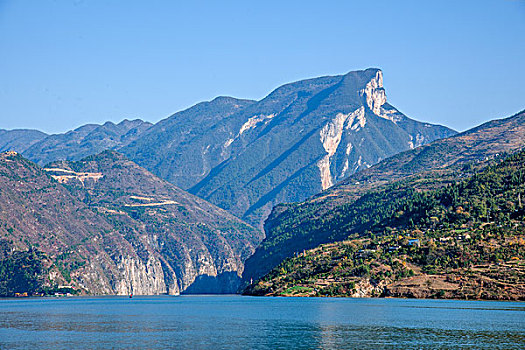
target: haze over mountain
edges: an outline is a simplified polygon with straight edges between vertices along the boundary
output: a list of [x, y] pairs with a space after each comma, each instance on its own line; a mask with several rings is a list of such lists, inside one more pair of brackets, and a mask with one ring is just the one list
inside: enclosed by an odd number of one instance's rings
[[513, 152], [525, 147], [525, 110], [511, 117], [488, 122], [463, 133], [404, 152], [382, 161], [376, 165], [351, 176], [335, 186], [301, 203], [284, 204], [276, 206], [265, 224], [266, 237], [254, 254], [245, 264], [244, 278], [248, 281], [264, 275], [284, 259], [304, 250], [313, 248], [321, 244], [342, 240], [353, 234], [361, 234], [376, 222], [370, 219], [387, 211], [389, 206], [397, 199], [407, 195], [402, 191], [394, 191], [380, 199], [370, 201], [370, 193], [380, 191], [396, 182], [403, 183], [399, 188], [423, 191], [438, 188], [454, 182], [459, 178], [471, 176], [475, 171], [487, 165], [493, 159], [507, 152]]
[[6, 130], [0, 129], [0, 152], [9, 151], [13, 151], [22, 152], [36, 143], [44, 139], [48, 135], [40, 131], [36, 130], [26, 129], [22, 129]]
[[201, 103], [152, 125], [138, 120], [100, 126], [86, 125], [68, 133], [49, 136], [24, 150], [23, 155], [42, 165], [55, 160], [75, 160], [108, 149], [115, 149], [155, 174], [192, 193], [211, 202], [250, 223], [260, 228], [274, 205], [283, 202], [300, 201], [327, 188], [342, 179], [396, 153], [454, 134], [454, 131], [445, 127], [418, 122], [408, 118], [387, 102], [380, 69], [368, 69], [337, 76], [329, 76], [299, 81], [281, 86], [259, 101], [242, 100], [229, 97], [220, 97], [208, 102]]
[[88, 124], [63, 134], [50, 135], [20, 152], [26, 157], [36, 162], [40, 165], [44, 165], [50, 162], [58, 160], [79, 160], [87, 156], [100, 153], [105, 150], [112, 149], [117, 149], [128, 144], [138, 138], [143, 132], [149, 128], [152, 124], [139, 119], [131, 120], [126, 119], [117, 124], [111, 122], [107, 122], [102, 125]]
[[221, 209], [174, 186], [111, 150], [77, 162], [63, 161], [54, 163], [44, 169], [16, 154], [3, 153], [0, 158], [0, 244], [2, 255], [10, 256], [13, 251], [22, 251], [32, 248], [45, 254], [43, 259], [47, 274], [48, 284], [68, 285], [85, 293], [94, 294], [177, 294], [183, 292], [230, 293], [237, 290], [245, 259], [251, 255], [262, 237], [261, 233]]

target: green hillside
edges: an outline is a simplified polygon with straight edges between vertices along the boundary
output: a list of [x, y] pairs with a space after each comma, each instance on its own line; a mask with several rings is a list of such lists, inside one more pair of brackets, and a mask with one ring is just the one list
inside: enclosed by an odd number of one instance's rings
[[[365, 195], [353, 205], [334, 215], [330, 221], [333, 231], [342, 238], [345, 231], [352, 227], [361, 226], [360, 232], [341, 241], [298, 253], [294, 257], [287, 259], [256, 283], [248, 287], [245, 293], [250, 294], [327, 296], [391, 296], [505, 299], [525, 299], [525, 195], [525, 151], [521, 151], [469, 178], [434, 190], [422, 191], [411, 189], [408, 182], [395, 183], [382, 190]], [[348, 222], [347, 217], [355, 218]]]

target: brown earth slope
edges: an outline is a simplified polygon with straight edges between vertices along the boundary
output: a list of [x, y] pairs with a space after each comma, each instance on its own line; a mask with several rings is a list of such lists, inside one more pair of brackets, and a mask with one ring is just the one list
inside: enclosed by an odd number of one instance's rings
[[113, 152], [108, 151], [83, 161], [55, 163], [44, 169], [14, 153], [3, 153], [0, 159], [0, 234], [4, 255], [32, 247], [44, 253], [48, 269], [47, 284], [66, 284], [88, 294], [177, 294], [181, 292], [231, 292], [236, 290], [245, 259], [250, 255], [261, 238], [261, 233], [222, 210], [173, 186]]

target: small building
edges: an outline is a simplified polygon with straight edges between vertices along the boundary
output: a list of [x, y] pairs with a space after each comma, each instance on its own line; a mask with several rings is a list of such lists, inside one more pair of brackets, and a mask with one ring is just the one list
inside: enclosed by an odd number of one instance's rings
[[467, 240], [471, 238], [471, 236], [467, 233], [468, 234], [459, 235], [457, 236], [457, 240], [464, 241], [462, 240]]
[[418, 239], [409, 239], [408, 241], [408, 245], [411, 246], [421, 247], [420, 246], [420, 240]]
[[357, 257], [360, 258], [366, 258], [377, 252], [377, 250], [375, 249], [362, 249], [357, 252]]

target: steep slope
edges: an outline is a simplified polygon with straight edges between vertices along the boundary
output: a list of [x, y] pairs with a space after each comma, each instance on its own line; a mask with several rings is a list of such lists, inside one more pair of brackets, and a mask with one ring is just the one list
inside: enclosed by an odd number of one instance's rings
[[[387, 103], [381, 70], [369, 69], [339, 76], [330, 76], [296, 82], [280, 87], [259, 102], [249, 101], [241, 105], [238, 100], [222, 98], [177, 114], [151, 128], [147, 136], [122, 149], [123, 153], [151, 171], [259, 227], [276, 203], [303, 200], [357, 171], [369, 167], [388, 156], [455, 133], [450, 129], [411, 120]], [[183, 123], [190, 118], [198, 123], [203, 123], [203, 115], [209, 115], [204, 126], [189, 128]], [[163, 148], [156, 150], [161, 139]]]
[[50, 162], [58, 160], [78, 160], [90, 155], [96, 154], [108, 149], [117, 149], [135, 140], [153, 124], [137, 119], [135, 120], [124, 120], [117, 124], [108, 121], [104, 125], [88, 124], [63, 134], [53, 134], [33, 144], [32, 146], [20, 151], [26, 157], [40, 165], [44, 165]]
[[34, 144], [40, 141], [48, 135], [38, 130], [25, 129], [21, 129], [7, 130], [0, 129], [0, 152], [9, 151], [23, 152]]
[[377, 223], [370, 227], [371, 231], [363, 234], [359, 238], [323, 245], [286, 260], [258, 283], [250, 286], [246, 292], [252, 294], [320, 296], [352, 296], [356, 297], [385, 296], [484, 299], [504, 299], [525, 300], [525, 207], [521, 199], [525, 194], [525, 150], [465, 180], [458, 181], [447, 187], [425, 192], [411, 191], [392, 206], [385, 208], [386, 215], [378, 215]]
[[[409, 190], [417, 189], [423, 191], [441, 187], [462, 177], [470, 176], [493, 159], [507, 152], [512, 152], [525, 146], [525, 111], [508, 118], [489, 122], [463, 133], [393, 156], [368, 169], [353, 175], [341, 183], [302, 203], [280, 205], [275, 207], [265, 224], [266, 237], [252, 257], [246, 262], [244, 275], [247, 280], [258, 278], [280, 263], [285, 258], [305, 249], [313, 248], [320, 244], [337, 241], [368, 229], [371, 223], [370, 218], [379, 213], [398, 198], [403, 198]], [[379, 196], [369, 192], [387, 188], [391, 186], [389, 196]], [[391, 185], [393, 181], [405, 181], [396, 185]]]
[[237, 99], [229, 97], [218, 97], [212, 101], [200, 103], [186, 110], [176, 113], [172, 116], [159, 122], [152, 127], [138, 139], [119, 151], [140, 165], [153, 172], [158, 176], [171, 182], [180, 188], [187, 189], [204, 178], [210, 171], [221, 163], [225, 158], [222, 146], [235, 130], [236, 126], [229, 123], [224, 123], [224, 120], [241, 110], [254, 103], [254, 101]]
[[[42, 262], [36, 261], [34, 265], [44, 265], [47, 269], [42, 282], [48, 287], [73, 284], [75, 288], [97, 294], [107, 294], [116, 293], [118, 289], [117, 283], [123, 279], [122, 271], [113, 259], [119, 256], [137, 257], [129, 243], [123, 240], [110, 223], [101, 216], [96, 214], [74, 196], [65, 188], [50, 177], [38, 166], [13, 152], [0, 153], [0, 235], [2, 263], [3, 269], [10, 264], [5, 263], [16, 259], [16, 255], [29, 249], [36, 249], [45, 253]], [[117, 254], [114, 258], [104, 249], [106, 245], [111, 245]], [[12, 289], [8, 292], [35, 292], [36, 290]], [[25, 287], [16, 284], [10, 288]]]
[[445, 127], [422, 123], [409, 119], [386, 101], [382, 72], [375, 68], [336, 76], [329, 76], [295, 82], [279, 87], [260, 101], [241, 100], [229, 97], [219, 97], [209, 102], [200, 103], [153, 125], [138, 120], [94, 125], [89, 124], [64, 134], [51, 135], [23, 150], [23, 155], [41, 165], [58, 160], [76, 160], [109, 149], [117, 150], [158, 176], [228, 211], [238, 217], [260, 228], [274, 205], [283, 202], [300, 201], [331, 186], [346, 177], [397, 153], [456, 133]]
[[57, 162], [45, 170], [16, 154], [2, 154], [0, 161], [0, 199], [0, 231], [2, 255], [9, 261], [12, 254], [31, 248], [43, 253], [49, 286], [67, 284], [83, 293], [98, 294], [177, 294], [181, 292], [232, 292], [237, 289], [244, 262], [261, 238], [261, 233], [224, 211], [173, 186], [113, 152], [108, 151], [80, 162]]
[[[70, 190], [94, 208], [103, 213], [118, 227], [132, 227], [141, 235], [145, 235], [148, 241], [158, 252], [164, 268], [174, 272], [173, 281], [179, 291], [196, 292], [231, 292], [236, 290], [243, 268], [243, 263], [252, 253], [262, 238], [262, 234], [225, 211], [199, 198], [194, 196], [159, 178], [113, 151], [107, 151], [77, 162], [60, 162], [50, 164], [45, 170], [58, 180], [69, 185]], [[94, 181], [82, 174], [93, 174], [101, 179]]]

